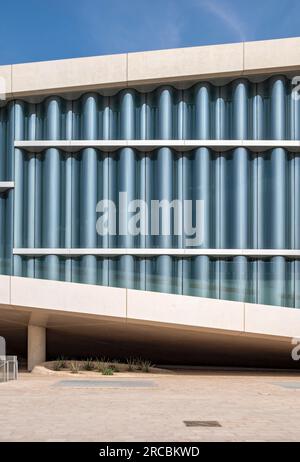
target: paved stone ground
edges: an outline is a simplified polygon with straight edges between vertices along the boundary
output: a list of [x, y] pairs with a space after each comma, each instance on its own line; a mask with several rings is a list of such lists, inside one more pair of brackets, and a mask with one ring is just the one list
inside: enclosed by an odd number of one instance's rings
[[[9, 441], [177, 441], [300, 441], [300, 388], [284, 388], [274, 384], [285, 382], [300, 383], [300, 375], [292, 374], [272, 374], [213, 372], [186, 373], [165, 376], [153, 376], [143, 379], [155, 382], [156, 386], [151, 388], [71, 388], [57, 384], [63, 377], [41, 377], [28, 374], [20, 374], [20, 381], [0, 384], [0, 441]], [[218, 428], [197, 428], [185, 427], [183, 420], [218, 420], [222, 426]], [[107, 378], [111, 380], [120, 380], [116, 376]], [[69, 376], [62, 380], [70, 380]]]

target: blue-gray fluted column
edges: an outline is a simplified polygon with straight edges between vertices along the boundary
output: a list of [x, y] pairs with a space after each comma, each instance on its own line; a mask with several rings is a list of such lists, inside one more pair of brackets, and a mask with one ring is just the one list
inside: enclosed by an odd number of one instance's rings
[[[74, 160], [72, 154], [68, 153], [70, 154], [66, 154], [65, 165], [65, 180], [64, 184], [65, 192], [64, 196], [65, 202], [64, 206], [65, 210], [65, 226], [63, 239], [65, 248], [72, 248], [72, 215], [73, 211], [72, 196], [72, 166]], [[66, 140], [72, 140], [73, 134], [73, 101], [66, 101]], [[72, 281], [72, 258], [65, 258], [65, 275], [64, 279], [67, 281]]]
[[[84, 248], [97, 248], [96, 218], [97, 190], [97, 151], [93, 148], [85, 148], [82, 152], [81, 193], [81, 227], [80, 245]], [[97, 105], [98, 94], [88, 94], [83, 97], [82, 103], [83, 117], [83, 133], [84, 139], [91, 140], [96, 139], [97, 135], [97, 124], [98, 120]], [[82, 273], [82, 282], [93, 284], [97, 283], [97, 261], [95, 255], [87, 255], [82, 258]]]
[[[60, 207], [61, 189], [60, 166], [60, 153], [58, 149], [54, 148], [50, 148], [45, 151], [45, 159], [43, 163], [43, 179], [44, 189], [43, 214], [44, 220], [43, 227], [44, 233], [43, 246], [47, 248], [56, 248], [60, 247]], [[58, 97], [49, 97], [46, 102], [46, 138], [50, 140], [58, 140], [61, 136], [61, 99]], [[59, 257], [55, 255], [50, 255], [45, 258], [45, 277], [51, 279], [59, 279]]]
[[[15, 182], [14, 197], [14, 247], [19, 248], [23, 247], [23, 226], [24, 214], [23, 193], [24, 189], [23, 162], [23, 154], [21, 149], [16, 148], [15, 153], [14, 178]], [[20, 140], [24, 139], [24, 103], [16, 100], [14, 108], [15, 136], [15, 140]], [[13, 259], [14, 263], [14, 275], [18, 276], [22, 276], [22, 256], [15, 255]]]
[[271, 107], [271, 139], [277, 140], [281, 140], [285, 139], [286, 135], [286, 82], [285, 77], [277, 76], [271, 78], [270, 83]]
[[195, 139], [210, 139], [210, 131], [211, 129], [210, 124], [211, 120], [210, 113], [211, 88], [209, 84], [205, 83], [199, 84], [195, 87]]
[[286, 263], [284, 257], [277, 256], [266, 260], [258, 260], [258, 303], [279, 306], [285, 306], [286, 290]]
[[[250, 193], [250, 181], [249, 176], [250, 170], [249, 166], [250, 160], [250, 156], [248, 150], [242, 147], [233, 150], [233, 160], [234, 164], [233, 171], [234, 206], [233, 215], [233, 221], [231, 224], [233, 235], [232, 248], [246, 248], [251, 247], [250, 236], [248, 236], [249, 226], [249, 213], [250, 203], [249, 199]], [[244, 80], [237, 80], [233, 86], [233, 133], [235, 139], [248, 139], [248, 120], [247, 116], [248, 112], [248, 82]], [[229, 183], [226, 187], [230, 188]]]
[[[118, 170], [118, 193], [126, 193], [127, 202], [124, 207], [119, 204], [120, 220], [119, 226], [118, 247], [123, 248], [134, 248], [138, 238], [130, 234], [128, 227], [128, 221], [130, 217], [128, 210], [129, 203], [137, 199], [137, 194], [136, 179], [138, 173], [136, 167], [139, 163], [134, 151], [132, 148], [122, 148], [119, 153]], [[131, 140], [135, 138], [135, 94], [134, 90], [124, 90], [120, 96], [120, 105], [121, 139]], [[134, 272], [135, 264], [134, 257], [130, 255], [122, 255], [118, 262], [118, 272], [120, 279], [119, 285], [130, 288], [134, 288]]]
[[[170, 204], [173, 199], [173, 158], [172, 149], [165, 147], [157, 150], [157, 201], [167, 200]], [[159, 124], [158, 129], [159, 139], [172, 139], [173, 127], [172, 123], [173, 121], [173, 88], [165, 86], [158, 90], [158, 110], [159, 114], [158, 121]], [[173, 269], [172, 258], [167, 255], [162, 255], [157, 258], [157, 272], [160, 278], [160, 282], [161, 292], [172, 292], [172, 275]], [[172, 234], [173, 228], [171, 223], [170, 235], [159, 235], [157, 241], [158, 247], [165, 248], [172, 248], [173, 244]]]
[[[140, 134], [139, 132], [140, 139], [146, 140], [148, 136], [149, 131], [148, 122], [151, 115], [150, 109], [149, 105], [147, 101], [147, 94], [143, 93], [140, 97]], [[140, 158], [140, 174], [139, 195], [140, 199], [146, 203], [147, 203], [147, 194], [146, 196], [147, 186], [146, 182], [147, 174], [147, 162], [149, 159], [145, 153], [141, 153]], [[142, 290], [146, 290], [146, 258], [140, 258], [139, 265], [140, 274], [139, 281], [139, 288]], [[141, 235], [140, 238], [139, 248], [146, 248], [147, 244], [147, 235]], [[144, 219], [147, 224], [148, 216], [147, 211], [145, 211]]]
[[[190, 163], [192, 159], [192, 170], [191, 172], [192, 178], [186, 178], [185, 182], [189, 188], [192, 180], [193, 189], [192, 196], [194, 209], [197, 200], [203, 200], [203, 223], [201, 223], [203, 230], [203, 242], [196, 247], [210, 248], [215, 246], [214, 231], [215, 230], [213, 213], [214, 209], [213, 184], [213, 164], [212, 155], [209, 149], [203, 147], [195, 150], [194, 157], [188, 157]], [[196, 139], [210, 139], [210, 109], [211, 89], [209, 84], [200, 84], [195, 87], [196, 109], [196, 116], [195, 135]], [[192, 223], [196, 223], [195, 216]]]
[[178, 139], [186, 139], [187, 137], [187, 106], [184, 89], [180, 91], [178, 90], [179, 93], [178, 98], [178, 104], [177, 102], [178, 108], [177, 118], [176, 137]]
[[[272, 220], [270, 232], [272, 236], [272, 248], [285, 248], [287, 243], [286, 227], [287, 219], [287, 183], [287, 154], [285, 150], [281, 148], [271, 150], [271, 163], [272, 193], [272, 204], [265, 204], [272, 207]], [[285, 138], [286, 111], [285, 110], [286, 105], [285, 98], [285, 79], [281, 77], [275, 77], [271, 82], [271, 98], [272, 138], [277, 140]]]
[[228, 97], [228, 87], [217, 87], [216, 90], [215, 114], [214, 119], [214, 139], [232, 139], [232, 133], [229, 133], [228, 122], [228, 118], [226, 112], [226, 101]]
[[265, 83], [252, 84], [255, 85], [255, 91], [253, 96], [252, 123], [252, 135], [254, 140], [259, 140], [266, 139], [267, 135], [265, 125], [264, 102], [264, 91]]
[[0, 107], [0, 180], [4, 182], [7, 178], [6, 168], [7, 160], [6, 145], [7, 135], [6, 130], [7, 132], [7, 107]]
[[294, 177], [295, 189], [294, 194], [295, 202], [295, 206], [294, 211], [295, 209], [294, 230], [294, 248], [296, 249], [300, 249], [300, 156], [295, 156], [294, 161], [294, 173], [295, 171]]
[[[32, 154], [27, 154], [28, 169], [27, 196], [27, 247], [31, 248], [35, 248], [35, 237], [36, 199], [36, 156]], [[35, 105], [30, 104], [28, 108], [28, 140], [36, 140], [36, 135], [37, 124], [36, 117], [37, 119], [36, 109]], [[28, 277], [35, 277], [35, 262], [34, 258], [30, 257], [27, 261], [27, 273]]]

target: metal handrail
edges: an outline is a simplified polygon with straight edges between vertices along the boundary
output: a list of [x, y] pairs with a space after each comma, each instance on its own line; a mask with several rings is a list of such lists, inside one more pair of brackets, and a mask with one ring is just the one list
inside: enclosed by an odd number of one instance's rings
[[[3, 382], [6, 382], [10, 380], [17, 380], [18, 378], [18, 364], [17, 357], [15, 356], [0, 356], [0, 368], [3, 368]], [[12, 367], [12, 374], [10, 374], [10, 364]]]

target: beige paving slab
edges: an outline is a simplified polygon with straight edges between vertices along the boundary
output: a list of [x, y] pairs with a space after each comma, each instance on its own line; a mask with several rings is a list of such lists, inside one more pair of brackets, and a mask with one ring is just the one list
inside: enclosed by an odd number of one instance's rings
[[[221, 373], [178, 374], [166, 377], [155, 377], [156, 388], [117, 389], [69, 388], [57, 386], [58, 378], [48, 377], [39, 377], [22, 373], [19, 382], [0, 384], [0, 441], [7, 441], [155, 441], [300, 441], [300, 427], [297, 423], [300, 417], [300, 390], [284, 389], [276, 385], [277, 382], [300, 382], [300, 376], [296, 374], [282, 374], [230, 373], [225, 371]], [[218, 420], [222, 426], [218, 428], [189, 428], [184, 425], [183, 420]]]

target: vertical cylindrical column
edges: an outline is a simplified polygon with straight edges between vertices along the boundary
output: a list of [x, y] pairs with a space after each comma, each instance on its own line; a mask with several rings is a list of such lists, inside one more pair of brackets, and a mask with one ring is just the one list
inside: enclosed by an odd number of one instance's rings
[[46, 361], [46, 328], [44, 327], [28, 324], [27, 355], [27, 365], [28, 371], [32, 371], [34, 367], [41, 364]]
[[183, 90], [179, 91], [178, 90], [177, 117], [176, 138], [179, 139], [186, 139], [186, 118], [187, 120], [186, 114], [187, 106], [185, 98], [185, 94]]
[[212, 283], [210, 279], [210, 260], [208, 256], [198, 256], [192, 259], [192, 282], [193, 286], [191, 295], [196, 295], [202, 297], [210, 297], [211, 295], [210, 287]]
[[[24, 206], [23, 201], [24, 175], [23, 168], [24, 170], [23, 154], [21, 149], [16, 148], [15, 151], [14, 180], [15, 180], [14, 197], [14, 248], [19, 248], [23, 247], [23, 234]], [[24, 103], [16, 100], [14, 108], [14, 118], [15, 136], [15, 140], [20, 140], [24, 139]], [[22, 257], [16, 254], [13, 259], [14, 263], [14, 275], [18, 276], [22, 276]]]
[[267, 134], [266, 133], [265, 125], [264, 102], [264, 83], [260, 83], [255, 85], [255, 92], [253, 97], [252, 114], [252, 125], [253, 139], [258, 140], [266, 139]]
[[158, 135], [159, 139], [166, 139], [164, 140], [172, 139], [173, 129], [173, 91], [172, 87], [164, 86], [159, 89], [157, 94], [158, 100]]
[[135, 90], [123, 90], [120, 95], [120, 114], [121, 136], [120, 134], [121, 139], [130, 140], [136, 137], [135, 104]]
[[[95, 248], [97, 245], [96, 222], [97, 186], [97, 151], [93, 148], [87, 148], [82, 151], [81, 166], [81, 227], [80, 246], [83, 248]], [[83, 135], [84, 139], [91, 140], [96, 139], [97, 135], [97, 94], [88, 94], [83, 97], [82, 103], [83, 117]], [[88, 255], [83, 257], [81, 262], [82, 268], [82, 282], [93, 284], [97, 283], [97, 261], [95, 255]]]
[[[119, 226], [118, 247], [123, 248], [131, 248], [135, 247], [137, 238], [132, 234], [129, 228], [129, 221], [130, 217], [129, 210], [129, 204], [138, 199], [136, 196], [136, 181], [138, 160], [132, 148], [122, 148], [119, 153], [118, 166], [118, 182], [117, 191], [119, 195], [118, 205], [120, 221]], [[132, 140], [135, 136], [135, 92], [132, 90], [125, 90], [121, 93], [120, 102], [121, 130], [121, 139]], [[124, 287], [134, 288], [134, 257], [130, 255], [122, 255], [118, 261], [119, 268], [118, 275], [122, 278]]]
[[[228, 233], [233, 235], [232, 244], [233, 248], [246, 248], [250, 247], [248, 238], [249, 220], [249, 203], [248, 199], [249, 195], [249, 156], [246, 148], [238, 148], [233, 151], [233, 177], [234, 191], [233, 196], [234, 200], [233, 221], [231, 224], [232, 228], [232, 233]], [[248, 139], [248, 81], [240, 79], [233, 83], [233, 135], [234, 139]]]
[[232, 240], [233, 248], [238, 248], [242, 249], [251, 247], [252, 242], [249, 235], [249, 225], [250, 203], [249, 198], [251, 189], [250, 188], [250, 182], [251, 180], [250, 175], [251, 171], [250, 169], [249, 152], [244, 148], [236, 148], [233, 153], [233, 157], [234, 167], [233, 171], [234, 179], [233, 177], [234, 191], [234, 205], [233, 222], [231, 222], [233, 239]]
[[300, 158], [299, 156], [295, 156], [294, 161], [294, 166], [295, 176], [294, 174], [295, 181], [294, 179], [295, 187], [294, 196], [295, 204], [294, 211], [295, 209], [294, 228], [294, 248], [296, 249], [300, 249]]
[[139, 122], [140, 120], [139, 127], [138, 139], [144, 140], [147, 139], [147, 105], [146, 94], [141, 94], [140, 97]]
[[284, 306], [286, 294], [286, 267], [285, 257], [277, 256], [267, 260], [260, 260], [258, 268], [258, 303], [279, 306]]
[[227, 209], [226, 204], [227, 198], [231, 190], [228, 190], [226, 185], [228, 177], [227, 172], [228, 168], [227, 165], [228, 161], [226, 158], [228, 155], [228, 153], [220, 153], [217, 159], [217, 164], [216, 166], [217, 170], [216, 191], [217, 199], [216, 216], [217, 214], [216, 221], [218, 234], [217, 239], [217, 248], [228, 248], [228, 223], [232, 223], [231, 222], [232, 209]]
[[5, 248], [7, 236], [6, 221], [6, 202], [7, 200], [4, 194], [0, 194], [0, 274], [6, 274], [5, 267]]
[[[272, 187], [271, 192], [273, 196], [269, 198], [272, 202], [272, 219], [270, 232], [271, 240], [271, 244], [273, 248], [286, 248], [286, 210], [287, 212], [286, 194], [287, 156], [285, 150], [281, 148], [271, 150], [271, 169]], [[274, 77], [271, 81], [271, 127], [272, 139], [280, 140], [285, 138], [285, 126], [286, 122], [285, 117], [286, 112], [285, 107], [285, 77]]]
[[7, 131], [6, 129], [7, 125], [6, 121], [7, 117], [7, 108], [5, 107], [0, 107], [0, 181], [3, 181], [7, 180], [6, 163], [7, 162], [6, 155], [6, 149]]
[[270, 80], [271, 92], [271, 113], [270, 111], [271, 119], [271, 139], [280, 140], [285, 139], [286, 135], [286, 92], [285, 85], [286, 85], [284, 77], [276, 76]]
[[248, 84], [247, 80], [243, 79], [239, 79], [234, 81], [232, 91], [233, 113], [233, 139], [247, 139], [248, 135]]
[[211, 121], [210, 112], [210, 105], [211, 93], [210, 86], [207, 82], [202, 84], [198, 84], [195, 88], [195, 135], [196, 139], [210, 139], [210, 119]]
[[[189, 185], [192, 184], [192, 191], [193, 209], [198, 212], [200, 208], [196, 207], [196, 201], [202, 201], [202, 216], [196, 217], [194, 216], [193, 223], [197, 226], [196, 235], [194, 236], [194, 240], [196, 247], [211, 248], [215, 248], [215, 229], [213, 216], [215, 203], [213, 195], [214, 189], [212, 184], [213, 178], [213, 162], [211, 158], [212, 155], [209, 149], [205, 148], [199, 148], [195, 150], [192, 169], [192, 182], [186, 179]], [[191, 162], [191, 157], [189, 157], [187, 162]], [[197, 238], [201, 235], [201, 240]]]
[[[31, 248], [35, 248], [35, 218], [36, 214], [35, 207], [36, 193], [35, 195], [36, 187], [36, 180], [35, 176], [36, 162], [36, 156], [32, 154], [27, 154], [28, 158], [27, 159], [28, 163], [27, 194], [26, 200], [27, 202], [27, 247]], [[36, 140], [36, 106], [30, 103], [28, 114], [28, 140]], [[34, 265], [34, 258], [30, 257], [27, 263], [27, 274], [30, 278], [35, 276]]]
[[[272, 236], [271, 243], [273, 249], [283, 249], [287, 247], [287, 220], [288, 214], [287, 191], [287, 154], [285, 150], [281, 148], [272, 149], [271, 156], [272, 194], [270, 198], [272, 210], [272, 221], [270, 224], [270, 236]], [[266, 208], [271, 205], [265, 204]]]
[[[73, 210], [72, 197], [72, 174], [73, 154], [66, 154], [65, 163], [65, 180], [64, 184], [65, 192], [65, 227], [63, 239], [65, 248], [72, 248], [72, 214]], [[73, 134], [73, 101], [66, 101], [66, 140], [72, 140]], [[65, 281], [72, 281], [72, 258], [65, 258]], [[78, 209], [74, 213], [78, 213]]]
[[[164, 203], [172, 204], [173, 196], [173, 154], [171, 148], [165, 147], [157, 150], [157, 169], [156, 173], [157, 177], [157, 201], [168, 201]], [[167, 140], [172, 138], [173, 129], [172, 122], [172, 101], [173, 91], [171, 87], [162, 87], [158, 93], [159, 121], [159, 138]], [[161, 290], [164, 292], [172, 292], [172, 258], [167, 255], [157, 256], [157, 273], [161, 279]], [[160, 248], [172, 248], [173, 244], [172, 236], [173, 232], [171, 209], [164, 211], [160, 214], [162, 220], [169, 218], [170, 225], [169, 234], [163, 235], [163, 223], [161, 223], [160, 234], [158, 237], [157, 244]]]
[[[43, 205], [44, 217], [43, 236], [44, 240], [43, 247], [50, 248], [56, 248], [60, 247], [60, 191], [61, 187], [60, 168], [60, 153], [58, 149], [54, 148], [50, 148], [45, 151], [45, 159], [43, 163], [44, 207]], [[46, 135], [47, 139], [52, 140], [60, 139], [61, 133], [61, 100], [57, 97], [49, 97], [46, 102]], [[45, 257], [45, 267], [46, 265], [45, 277], [51, 279], [59, 279], [59, 258], [56, 254]]]
[[215, 125], [215, 138], [220, 140], [223, 139], [232, 139], [232, 133], [229, 133], [228, 127], [228, 123], [226, 115], [227, 86], [221, 87], [216, 88], [215, 112], [214, 127]]

